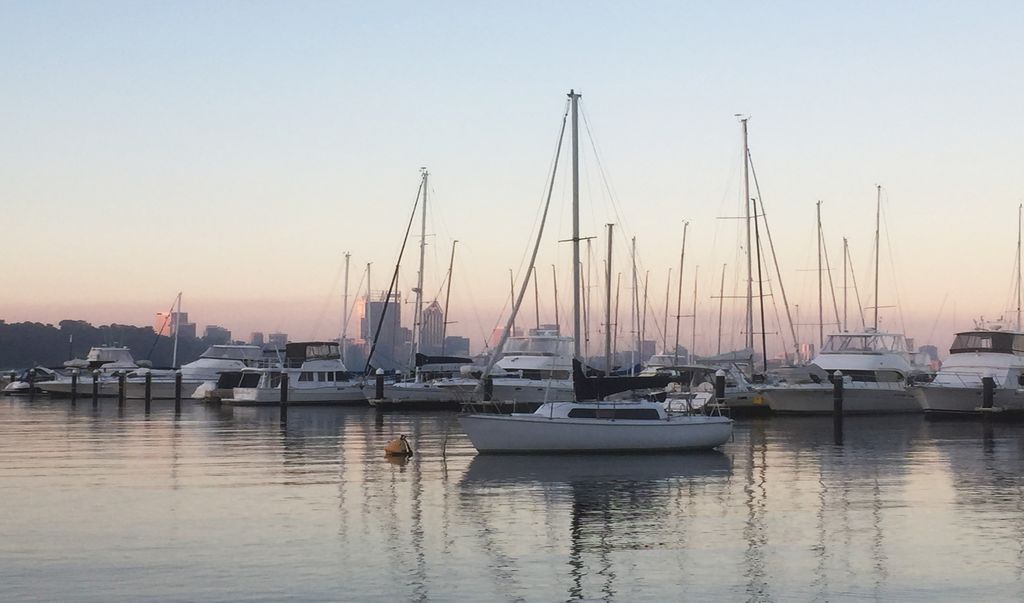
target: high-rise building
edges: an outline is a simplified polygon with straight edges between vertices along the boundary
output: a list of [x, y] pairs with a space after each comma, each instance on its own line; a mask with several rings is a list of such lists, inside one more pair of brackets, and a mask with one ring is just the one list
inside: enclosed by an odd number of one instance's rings
[[215, 325], [209, 325], [204, 329], [203, 338], [210, 344], [227, 344], [231, 342], [231, 333], [228, 329]]
[[445, 317], [444, 313], [437, 301], [433, 301], [427, 308], [423, 310], [422, 319], [422, 340], [420, 343], [420, 351], [425, 354], [438, 354], [440, 352], [444, 330], [444, 321]]
[[176, 326], [179, 333], [179, 337], [186, 338], [194, 338], [196, 334], [196, 325], [188, 321], [188, 312], [157, 312], [154, 323], [154, 330], [157, 334], [172, 337], [175, 335]]
[[258, 332], [252, 332], [250, 336], [249, 343], [252, 345], [256, 345], [261, 346], [265, 344], [264, 337], [264, 333], [256, 331]]
[[402, 368], [408, 366], [408, 347], [410, 336], [409, 330], [401, 327], [401, 293], [394, 293], [388, 301], [381, 299], [362, 300], [360, 327], [360, 336], [366, 342], [368, 353], [373, 344], [379, 326], [379, 333], [376, 337], [377, 345], [370, 363], [375, 367], [389, 369]]
[[284, 349], [287, 344], [288, 340], [288, 336], [286, 333], [277, 332], [269, 334], [267, 343], [279, 349]]
[[470, 354], [470, 342], [469, 338], [458, 336], [446, 336], [445, 340], [444, 351], [444, 356], [457, 356], [468, 357]]

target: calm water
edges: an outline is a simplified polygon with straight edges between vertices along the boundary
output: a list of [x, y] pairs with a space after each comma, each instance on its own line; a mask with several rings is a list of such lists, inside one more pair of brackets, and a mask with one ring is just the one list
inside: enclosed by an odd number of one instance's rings
[[[734, 440], [715, 454], [617, 457], [477, 457], [451, 414], [380, 414], [364, 409], [291, 409], [283, 426], [275, 409], [233, 409], [187, 405], [178, 420], [168, 404], [156, 404], [148, 418], [137, 403], [119, 414], [115, 402], [70, 404], [0, 398], [0, 600], [352, 600], [356, 601], [613, 600], [1024, 600], [1024, 426], [926, 422], [919, 417], [847, 419], [845, 446], [833, 446], [831, 422], [826, 417], [737, 421]], [[381, 456], [387, 440], [407, 433], [419, 454], [403, 465]]]

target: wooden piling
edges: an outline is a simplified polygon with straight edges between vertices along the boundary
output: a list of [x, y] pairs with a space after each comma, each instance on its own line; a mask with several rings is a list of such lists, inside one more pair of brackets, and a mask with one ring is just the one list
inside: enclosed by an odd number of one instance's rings
[[28, 371], [29, 397], [30, 401], [34, 401], [36, 392], [34, 384], [35, 382], [36, 370], [33, 368]]
[[289, 374], [283, 370], [281, 374], [280, 385], [280, 420], [284, 423], [287, 419], [288, 394], [289, 384]]
[[71, 372], [71, 406], [76, 406], [77, 402], [78, 391], [78, 381], [79, 373], [78, 369], [73, 369]]
[[177, 416], [181, 414], [182, 388], [182, 375], [181, 371], [176, 371], [175, 376], [175, 415]]
[[983, 400], [982, 409], [992, 409], [994, 405], [995, 386], [995, 382], [994, 378], [990, 376], [982, 377], [982, 386]]
[[833, 417], [834, 439], [836, 445], [843, 445], [843, 421], [844, 417], [843, 402], [843, 375], [841, 371], [837, 370], [833, 374]]
[[719, 407], [724, 406], [725, 402], [726, 372], [722, 369], [718, 369], [715, 374], [715, 379], [714, 386], [716, 403], [717, 403]]
[[126, 397], [126, 373], [122, 371], [118, 375], [118, 406], [119, 410], [123, 410], [125, 405]]
[[375, 375], [375, 400], [384, 400], [384, 369], [377, 369]]
[[151, 409], [152, 391], [152, 372], [147, 371], [145, 375], [145, 391], [144, 395], [145, 405], [145, 413], [149, 413]]
[[92, 371], [92, 403], [94, 408], [98, 407], [99, 397], [99, 374], [101, 373], [97, 370]]

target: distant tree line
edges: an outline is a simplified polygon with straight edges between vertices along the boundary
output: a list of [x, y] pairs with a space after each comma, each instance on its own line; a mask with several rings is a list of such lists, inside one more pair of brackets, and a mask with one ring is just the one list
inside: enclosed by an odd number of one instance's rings
[[[60, 367], [66, 361], [72, 358], [84, 358], [92, 346], [128, 346], [136, 360], [149, 360], [154, 367], [170, 367], [173, 353], [173, 339], [166, 336], [157, 336], [153, 328], [116, 324], [94, 326], [84, 320], [62, 320], [58, 326], [33, 322], [13, 323], [0, 322], [0, 369], [25, 368], [36, 366]], [[208, 345], [202, 338], [183, 337], [178, 340], [178, 366], [196, 360]]]

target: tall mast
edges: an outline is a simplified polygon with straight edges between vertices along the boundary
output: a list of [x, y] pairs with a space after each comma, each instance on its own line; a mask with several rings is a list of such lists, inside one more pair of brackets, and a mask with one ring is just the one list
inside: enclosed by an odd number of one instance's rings
[[848, 303], [847, 284], [848, 260], [848, 241], [846, 237], [843, 237], [843, 251], [844, 255], [843, 264], [843, 309], [842, 328], [843, 332], [848, 332]]
[[636, 262], [636, 239], [634, 235], [631, 240], [632, 276], [631, 314], [630, 325], [630, 334], [632, 339], [631, 350], [630, 374], [633, 374], [639, 352], [639, 326], [638, 322], [639, 310], [639, 292]]
[[532, 273], [534, 287], [535, 299], [535, 323], [538, 330], [540, 329], [539, 297], [539, 288], [537, 276], [536, 271], [536, 267], [534, 266]]
[[619, 307], [621, 280], [621, 271], [616, 276], [616, 283], [615, 306], [614, 315], [615, 319], [614, 323], [615, 329], [614, 328], [613, 349], [613, 358], [617, 353], [618, 329]]
[[822, 257], [822, 239], [821, 216], [821, 200], [816, 202], [817, 214], [817, 233], [818, 255], [818, 293], [819, 327], [819, 352], [823, 344], [823, 312]]
[[444, 311], [442, 323], [441, 352], [441, 356], [445, 355], [449, 307], [451, 286], [452, 282], [454, 258], [457, 241], [453, 239], [446, 287], [446, 293]]
[[874, 312], [873, 327], [876, 332], [878, 329], [878, 311], [880, 303], [878, 296], [879, 288], [879, 268], [880, 246], [880, 209], [881, 189], [881, 185], [876, 185], [876, 218], [875, 249], [876, 253], [875, 262], [874, 295]]
[[[686, 244], [686, 238], [688, 225], [688, 221], [684, 221], [683, 235], [678, 276], [679, 280], [677, 295], [676, 322], [675, 341], [675, 348], [673, 352], [673, 363], [678, 366], [678, 351], [680, 335], [681, 307], [682, 286], [684, 271], [684, 264]], [[689, 352], [692, 354], [692, 350]]]
[[561, 334], [559, 317], [558, 296], [557, 279], [556, 268], [554, 264], [552, 264], [553, 292], [553, 297], [555, 313], [555, 325], [559, 330], [559, 334]]
[[719, 299], [720, 305], [719, 310], [717, 342], [718, 340], [717, 349], [717, 354], [721, 355], [722, 331], [723, 310], [724, 294], [724, 283], [726, 264], [723, 264]]
[[588, 237], [586, 240], [586, 277], [582, 285], [586, 293], [583, 304], [584, 342], [584, 356], [589, 358], [590, 354], [589, 346], [590, 334], [592, 324], [592, 291], [594, 287], [594, 281], [592, 245], [592, 238]]
[[427, 168], [421, 168], [422, 178], [421, 234], [419, 262], [419, 267], [417, 279], [414, 323], [413, 336], [414, 348], [409, 360], [410, 371], [415, 370], [415, 354], [419, 352], [422, 344], [422, 327], [424, 269], [426, 238], [426, 222], [428, 190], [428, 172]]
[[672, 275], [672, 269], [670, 266], [668, 270], [668, 275], [666, 283], [666, 288], [664, 310], [663, 317], [662, 340], [662, 353], [667, 353], [668, 326], [669, 303]]
[[172, 367], [177, 368], [177, 356], [179, 333], [181, 310], [182, 292], [179, 292], [177, 299], [177, 310], [174, 315], [172, 323], [174, 327], [174, 336], [172, 356]]
[[692, 314], [691, 319], [691, 345], [688, 351], [688, 359], [691, 363], [695, 353], [696, 327], [697, 323], [697, 301], [698, 279], [699, 265], [695, 267], [694, 285]]
[[[510, 299], [512, 304], [514, 305], [516, 300], [515, 285], [513, 271], [510, 267], [509, 269], [510, 285]], [[513, 315], [511, 325], [511, 334], [514, 338], [516, 335], [515, 316]]]
[[1022, 285], [1021, 270], [1021, 212], [1024, 207], [1024, 203], [1018, 206], [1018, 229], [1017, 252], [1017, 330], [1021, 330], [1021, 297], [1021, 289]]
[[346, 354], [347, 345], [346, 345], [348, 325], [349, 309], [349, 281], [350, 253], [346, 251], [344, 255], [345, 261], [344, 280], [342, 324], [341, 345], [341, 354], [342, 362], [345, 363], [347, 359]]
[[[759, 300], [760, 325], [762, 349], [763, 369], [767, 374], [767, 356], [766, 339], [767, 331], [765, 323], [764, 297], [763, 286], [764, 281], [762, 271], [761, 244], [758, 218], [756, 204], [753, 207], [753, 218], [755, 234], [755, 247], [757, 259], [758, 292]], [[751, 371], [753, 371], [753, 351], [751, 351]]]
[[581, 355], [581, 337], [582, 333], [580, 311], [581, 292], [580, 287], [580, 254], [579, 243], [580, 239], [579, 200], [579, 163], [578, 106], [580, 95], [570, 90], [569, 97], [571, 101], [572, 165], [572, 205], [573, 215], [572, 219], [573, 275], [573, 317], [574, 357], [578, 359]]
[[746, 220], [746, 250], [747, 272], [746, 317], [746, 348], [753, 349], [753, 279], [751, 237], [751, 211], [750, 204], [751, 200], [749, 184], [749, 152], [747, 123], [750, 117], [741, 118], [743, 134], [744, 187], [744, 204]]
[[649, 269], [645, 274], [643, 286], [642, 309], [638, 345], [638, 360], [642, 363], [644, 362], [643, 345], [646, 335], [646, 324], [647, 312], [649, 304], [648, 299]]
[[605, 368], [606, 374], [610, 374], [612, 369], [612, 345], [611, 296], [612, 257], [613, 237], [613, 224], [608, 222], [607, 227], [608, 235], [606, 269], [606, 308], [605, 316], [606, 320], [605, 325]]

